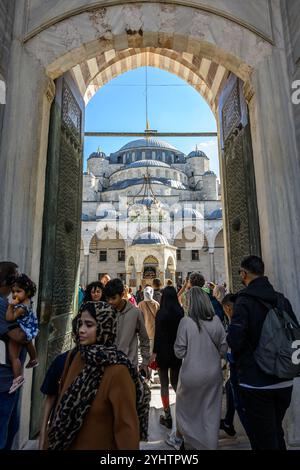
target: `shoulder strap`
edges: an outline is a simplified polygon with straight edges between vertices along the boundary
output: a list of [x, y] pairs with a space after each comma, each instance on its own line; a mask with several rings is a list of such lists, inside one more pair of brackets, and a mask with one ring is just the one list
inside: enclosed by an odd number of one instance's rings
[[216, 344], [212, 338], [212, 337], [209, 332], [207, 328], [206, 329], [205, 321], [201, 321], [201, 325], [205, 328], [204, 329], [209, 337], [213, 344], [217, 350], [219, 354], [220, 354], [219, 350]]

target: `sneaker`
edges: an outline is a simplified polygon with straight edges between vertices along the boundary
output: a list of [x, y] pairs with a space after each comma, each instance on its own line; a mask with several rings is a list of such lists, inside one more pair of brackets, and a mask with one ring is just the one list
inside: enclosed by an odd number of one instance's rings
[[165, 442], [170, 446], [174, 448], [176, 450], [180, 450], [183, 443], [183, 441], [182, 439], [177, 437], [176, 434], [177, 433], [172, 433], [166, 440]]
[[30, 360], [25, 367], [28, 369], [29, 368], [34, 368], [39, 366], [39, 363], [37, 359], [33, 359], [35, 360]]
[[225, 433], [232, 437], [234, 437], [236, 434], [236, 432], [233, 425], [228, 425], [226, 424], [224, 419], [221, 419], [220, 424], [220, 429], [224, 431], [225, 431]]

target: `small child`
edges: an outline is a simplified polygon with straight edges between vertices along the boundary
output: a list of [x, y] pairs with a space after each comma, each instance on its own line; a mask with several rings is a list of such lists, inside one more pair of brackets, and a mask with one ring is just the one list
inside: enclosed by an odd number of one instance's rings
[[36, 292], [36, 285], [26, 274], [20, 274], [13, 280], [12, 289], [12, 302], [8, 307], [6, 314], [6, 320], [15, 323], [10, 327], [10, 331], [14, 330], [13, 340], [9, 334], [8, 350], [13, 372], [14, 378], [11, 388], [8, 393], [13, 393], [23, 385], [24, 381], [22, 364], [19, 358], [22, 348], [24, 344], [30, 357], [29, 361], [25, 368], [32, 368], [38, 366], [37, 353], [32, 341], [38, 335], [38, 322], [37, 317], [32, 308], [32, 298]]

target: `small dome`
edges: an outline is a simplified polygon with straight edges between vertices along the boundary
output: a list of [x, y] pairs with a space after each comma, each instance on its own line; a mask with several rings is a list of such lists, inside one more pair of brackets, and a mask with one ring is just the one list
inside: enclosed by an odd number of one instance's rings
[[188, 207], [184, 208], [183, 206], [183, 208], [176, 211], [173, 214], [174, 219], [203, 219], [203, 215], [198, 211], [192, 208]]
[[222, 219], [222, 208], [218, 208], [211, 212], [205, 214], [205, 219], [212, 220]]
[[215, 176], [216, 178], [216, 173], [215, 175], [214, 171], [209, 170], [211, 171], [206, 171], [203, 176]]
[[188, 158], [198, 157], [207, 159], [208, 161], [209, 159], [205, 153], [203, 151], [196, 149], [196, 150], [189, 153], [187, 157]]
[[102, 220], [100, 219], [105, 219], [116, 220], [117, 218], [117, 214], [116, 210], [103, 208], [101, 208], [101, 207], [97, 209], [96, 214], [96, 218]]
[[[137, 201], [136, 200], [136, 204], [145, 206], [149, 208], [150, 207], [153, 205], [155, 205], [155, 201], [154, 198], [150, 197], [146, 197], [144, 198]], [[165, 204], [160, 201], [158, 201], [158, 204], [160, 208], [163, 208], [168, 207]]]
[[97, 152], [93, 152], [88, 158], [88, 160], [95, 158], [106, 158], [106, 154], [104, 152], [98, 151]]
[[139, 160], [126, 165], [126, 169], [129, 168], [133, 168], [146, 167], [150, 166], [151, 167], [161, 167], [170, 168], [170, 165], [167, 164], [163, 162], [156, 160]]
[[154, 232], [146, 232], [141, 234], [140, 234], [133, 240], [132, 245], [157, 244], [155, 245], [169, 245], [169, 244], [166, 238], [162, 235], [158, 233]]

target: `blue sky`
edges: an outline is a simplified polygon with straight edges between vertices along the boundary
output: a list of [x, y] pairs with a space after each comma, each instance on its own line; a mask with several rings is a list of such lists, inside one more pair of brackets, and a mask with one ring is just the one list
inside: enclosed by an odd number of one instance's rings
[[[201, 95], [183, 80], [168, 72], [148, 66], [148, 115], [151, 129], [155, 129], [162, 132], [185, 132], [216, 131], [216, 122], [213, 114]], [[85, 131], [126, 131], [131, 132], [136, 131], [143, 132], [145, 128], [145, 84], [146, 68], [142, 67], [125, 73], [114, 79], [98, 91], [88, 104], [86, 109], [85, 126]], [[218, 147], [216, 138], [168, 138], [162, 138], [186, 154], [195, 149], [196, 145], [205, 152], [211, 160], [210, 164], [211, 168], [219, 177]], [[87, 157], [99, 147], [108, 155], [116, 151], [130, 140], [134, 140], [137, 138], [95, 138], [87, 137], [85, 141], [84, 149], [85, 169]]]

